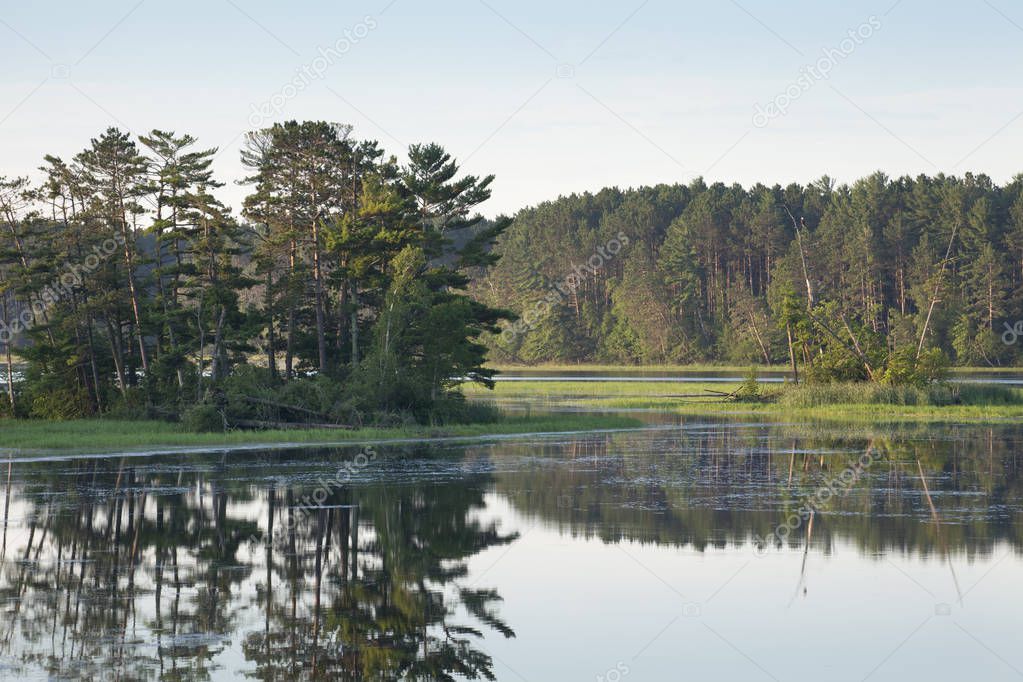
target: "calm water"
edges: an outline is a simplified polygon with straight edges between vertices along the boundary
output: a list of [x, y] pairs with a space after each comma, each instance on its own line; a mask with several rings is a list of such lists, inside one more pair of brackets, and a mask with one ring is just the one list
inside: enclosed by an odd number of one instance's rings
[[2, 463], [6, 525], [0, 562], [0, 679], [254, 679], [432, 680], [486, 678], [514, 681], [606, 680], [1013, 680], [1023, 676], [1023, 554], [1023, 427], [914, 427], [883, 437], [797, 426], [689, 421], [638, 432], [430, 447], [195, 454], [144, 458], [108, 457]]

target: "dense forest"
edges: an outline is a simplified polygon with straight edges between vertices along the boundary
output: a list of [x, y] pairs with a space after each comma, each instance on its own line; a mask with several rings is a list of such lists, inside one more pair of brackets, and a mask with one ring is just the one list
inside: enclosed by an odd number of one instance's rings
[[350, 126], [324, 122], [288, 122], [247, 134], [242, 153], [249, 193], [237, 218], [215, 196], [221, 184], [210, 171], [217, 149], [204, 149], [192, 136], [157, 130], [137, 138], [111, 127], [70, 160], [46, 155], [40, 181], [0, 178], [0, 345], [6, 371], [4, 411], [20, 416], [68, 418], [97, 414], [182, 419], [201, 429], [294, 422], [359, 425], [367, 420], [444, 420], [466, 409], [457, 388], [460, 377], [489, 384], [484, 347], [477, 339], [510, 315], [467, 296], [468, 271], [495, 264], [492, 242], [511, 221], [482, 221], [475, 208], [489, 198], [493, 177], [463, 176], [445, 149], [435, 144], [412, 145], [403, 165], [373, 142], [354, 139]]
[[879, 173], [846, 186], [825, 178], [806, 186], [675, 185], [563, 197], [520, 212], [515, 218], [484, 219], [478, 209], [489, 198], [494, 177], [462, 176], [456, 161], [437, 144], [413, 145], [402, 164], [373, 141], [355, 139], [350, 126], [325, 122], [287, 122], [247, 134], [241, 153], [249, 192], [237, 216], [215, 197], [222, 184], [210, 170], [218, 150], [203, 148], [192, 136], [157, 130], [137, 138], [111, 127], [70, 160], [46, 155], [38, 180], [0, 178], [0, 349], [5, 376], [3, 414], [66, 419], [97, 414], [187, 420], [194, 428], [263, 427], [289, 422], [351, 425], [482, 417], [463, 401], [458, 385], [464, 380], [493, 384], [487, 360], [527, 362], [686, 363], [700, 361], [789, 365], [797, 380], [925, 383], [941, 377], [948, 364], [1002, 366], [1019, 361], [1023, 292], [1023, 175], [1002, 188], [985, 176], [889, 178]]
[[946, 364], [1002, 366], [1018, 362], [1023, 298], [1023, 175], [1002, 188], [985, 176], [892, 178], [879, 173], [844, 186], [826, 177], [809, 185], [739, 187], [705, 182], [568, 196], [522, 211], [498, 243], [501, 261], [473, 284], [478, 299], [509, 306], [523, 317], [489, 341], [497, 358], [506, 361], [536, 362], [686, 363], [700, 361], [785, 364], [821, 379], [868, 379], [896, 381], [928, 374]]

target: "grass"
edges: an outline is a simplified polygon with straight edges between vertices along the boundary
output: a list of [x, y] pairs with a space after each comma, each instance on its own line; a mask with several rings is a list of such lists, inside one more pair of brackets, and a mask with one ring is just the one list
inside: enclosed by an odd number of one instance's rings
[[[863, 384], [802, 386], [764, 384], [765, 402], [743, 403], [722, 400], [720, 394], [735, 391], [741, 382], [636, 382], [522, 381], [498, 383], [494, 393], [471, 384], [464, 387], [467, 396], [524, 401], [533, 409], [570, 407], [594, 410], [653, 410], [688, 415], [743, 415], [806, 422], [823, 421], [865, 424], [920, 423], [995, 423], [1023, 419], [1023, 389], [982, 385], [937, 386], [924, 389], [894, 388]], [[312, 445], [354, 442], [461, 437], [470, 438], [544, 432], [565, 432], [639, 427], [640, 422], [631, 416], [563, 412], [551, 415], [505, 415], [495, 422], [429, 427], [366, 428], [352, 431], [326, 430], [292, 431], [238, 431], [221, 434], [190, 432], [178, 423], [89, 420], [62, 422], [0, 420], [0, 450], [83, 452], [154, 449], [164, 447], [266, 445], [299, 443]], [[573, 368], [623, 369], [582, 364]], [[644, 371], [664, 368], [644, 367]]]
[[1018, 374], [1023, 373], [1023, 367], [1006, 366], [1008, 367], [955, 367], [950, 369], [952, 374]]
[[[704, 383], [655, 382], [636, 383], [622, 382], [539, 382], [523, 381], [498, 384], [492, 396], [497, 400], [528, 400], [537, 406], [658, 410], [694, 416], [707, 415], [744, 414], [799, 421], [844, 421], [864, 423], [945, 422], [993, 423], [1023, 419], [1023, 389], [982, 385], [938, 385], [920, 389], [909, 387], [889, 387], [869, 384], [799, 385], [762, 384], [763, 402], [746, 403], [723, 400], [719, 394], [732, 392], [740, 386], [740, 382]], [[467, 395], [482, 395], [483, 389], [466, 387]]]
[[[494, 363], [489, 367], [502, 371], [533, 371], [543, 373], [552, 373], [562, 371], [608, 372], [639, 375], [665, 371], [683, 373], [712, 372], [732, 372], [744, 374], [750, 369], [750, 364], [740, 365], [730, 364], [698, 363], [682, 365], [665, 364], [655, 365], [622, 365], [591, 363], [572, 364], [568, 363], [544, 363], [535, 365]], [[957, 367], [950, 370], [954, 374], [1006, 374], [1023, 372], [1023, 367]], [[757, 370], [763, 372], [789, 372], [789, 365], [777, 364], [775, 365], [756, 365]]]
[[[499, 382], [493, 394], [499, 397], [627, 397], [644, 396], [667, 397], [682, 395], [705, 395], [709, 398], [713, 397], [712, 391], [727, 393], [734, 391], [741, 382], [677, 382], [661, 381], [642, 382], [602, 381], [591, 382], [573, 381], [527, 381]], [[491, 395], [490, 391], [477, 385], [463, 385], [464, 392], [470, 396]]]
[[12, 451], [55, 452], [88, 452], [153, 449], [162, 447], [266, 445], [300, 443], [312, 445], [354, 442], [461, 437], [470, 438], [517, 434], [632, 428], [642, 425], [635, 418], [619, 415], [575, 414], [553, 415], [519, 415], [507, 416], [494, 423], [451, 425], [440, 427], [421, 426], [390, 428], [366, 428], [350, 431], [331, 430], [239, 431], [224, 433], [198, 433], [186, 431], [180, 424], [155, 421], [121, 421], [97, 419], [61, 422], [18, 420], [0, 421], [0, 449]]
[[[683, 365], [664, 364], [658, 365], [621, 365], [590, 363], [571, 364], [555, 363], [546, 363], [534, 365], [493, 363], [489, 367], [502, 371], [528, 371], [547, 372], [570, 371], [605, 372], [645, 374], [661, 371], [682, 372], [735, 372], [744, 373], [749, 370], [749, 365], [739, 365], [704, 363], [698, 363]], [[757, 370], [767, 372], [780, 372], [787, 371], [788, 367], [784, 365], [758, 365]]]

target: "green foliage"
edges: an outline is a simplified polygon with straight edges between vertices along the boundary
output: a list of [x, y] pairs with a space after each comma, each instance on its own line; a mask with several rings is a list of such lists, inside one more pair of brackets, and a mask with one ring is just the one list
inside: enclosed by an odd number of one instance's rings
[[202, 404], [198, 404], [190, 407], [184, 411], [181, 417], [181, 424], [187, 431], [195, 433], [217, 433], [225, 431], [224, 416], [215, 406]]
[[910, 386], [923, 387], [933, 383], [942, 381], [947, 378], [949, 365], [947, 357], [940, 349], [935, 348], [924, 350], [918, 357], [916, 351], [911, 348], [903, 348], [890, 353], [886, 367], [880, 378], [881, 382], [893, 386]]
[[733, 395], [734, 400], [738, 402], [760, 402], [764, 397], [756, 367], [751, 367], [748, 371], [743, 381]]
[[160, 414], [154, 413], [151, 404], [147, 399], [142, 389], [135, 387], [126, 389], [123, 393], [114, 394], [107, 405], [103, 417], [116, 420], [127, 421], [138, 421], [161, 418], [173, 418], [177, 417], [177, 411], [167, 412]]
[[477, 278], [472, 290], [480, 300], [509, 306], [515, 313], [526, 314], [553, 284], [572, 274], [619, 231], [629, 235], [629, 245], [594, 272], [584, 272], [577, 288], [563, 297], [510, 348], [501, 345], [501, 359], [531, 363], [564, 362], [687, 363], [707, 361], [794, 364], [803, 378], [821, 382], [876, 380], [890, 383], [928, 381], [940, 374], [887, 354], [923, 346], [938, 349], [955, 365], [1007, 366], [1020, 362], [1023, 343], [1007, 346], [1000, 337], [1005, 325], [1023, 317], [1023, 181], [997, 186], [986, 176], [893, 178], [877, 173], [846, 186], [825, 178], [808, 185], [739, 187], [704, 182], [573, 195], [522, 210], [497, 244], [503, 260]]
[[843, 345], [832, 343], [821, 349], [813, 358], [812, 363], [805, 371], [805, 377], [809, 383], [832, 383], [865, 381], [869, 378], [865, 367], [860, 359]]
[[69, 162], [46, 156], [45, 182], [36, 189], [25, 177], [0, 181], [0, 343], [12, 340], [29, 365], [13, 411], [54, 420], [99, 413], [129, 419], [158, 418], [187, 420], [202, 428], [214, 409], [231, 425], [287, 423], [359, 424], [365, 421], [434, 420], [457, 413], [457, 386], [462, 377], [489, 386], [492, 377], [480, 339], [513, 315], [466, 295], [470, 272], [495, 265], [500, 257], [492, 248], [511, 220], [484, 220], [477, 208], [489, 198], [494, 177], [461, 176], [457, 162], [438, 144], [412, 145], [405, 166], [386, 156], [377, 142], [354, 139], [351, 126], [322, 121], [288, 121], [248, 133], [241, 157], [251, 189], [239, 220], [213, 194], [222, 184], [211, 172], [217, 150], [199, 148], [194, 137], [157, 129], [138, 138], [111, 127]]
[[253, 422], [262, 424], [267, 428], [275, 424], [296, 423], [361, 425], [363, 420], [359, 412], [352, 407], [349, 395], [350, 387], [329, 376], [317, 375], [284, 382], [266, 369], [250, 365], [244, 365], [236, 368], [222, 383], [223, 410], [229, 426]]
[[82, 395], [82, 392], [67, 388], [54, 388], [56, 389], [35, 392], [31, 399], [30, 417], [48, 420], [68, 420], [82, 418], [88, 415], [86, 409], [87, 397]]

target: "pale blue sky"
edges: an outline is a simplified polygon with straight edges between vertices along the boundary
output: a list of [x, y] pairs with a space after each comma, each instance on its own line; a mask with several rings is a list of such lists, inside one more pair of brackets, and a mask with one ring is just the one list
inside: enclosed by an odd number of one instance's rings
[[[1023, 170], [1019, 155], [1023, 138], [1023, 6], [1009, 0], [812, 2], [627, 0], [617, 2], [510, 0], [385, 0], [338, 2], [235, 0], [2, 2], [0, 21], [0, 175], [30, 174], [47, 152], [70, 157], [110, 123], [142, 133], [156, 127], [195, 134], [206, 145], [224, 148], [216, 164], [221, 180], [237, 180], [239, 135], [251, 126], [253, 107], [277, 97], [278, 106], [267, 121], [312, 118], [351, 122], [358, 136], [377, 138], [394, 154], [416, 140], [442, 142], [472, 173], [497, 173], [495, 195], [485, 213], [506, 212], [572, 191], [689, 180], [696, 175], [729, 182], [808, 182], [826, 173], [845, 181], [881, 169], [890, 174], [980, 171], [1004, 182]], [[863, 25], [869, 36], [832, 64], [830, 78], [797, 85], [802, 70]], [[346, 34], [363, 36], [298, 93], [283, 86]], [[801, 90], [785, 114], [754, 126], [754, 113], [792, 85]], [[235, 205], [245, 190], [229, 185], [221, 194]]]

